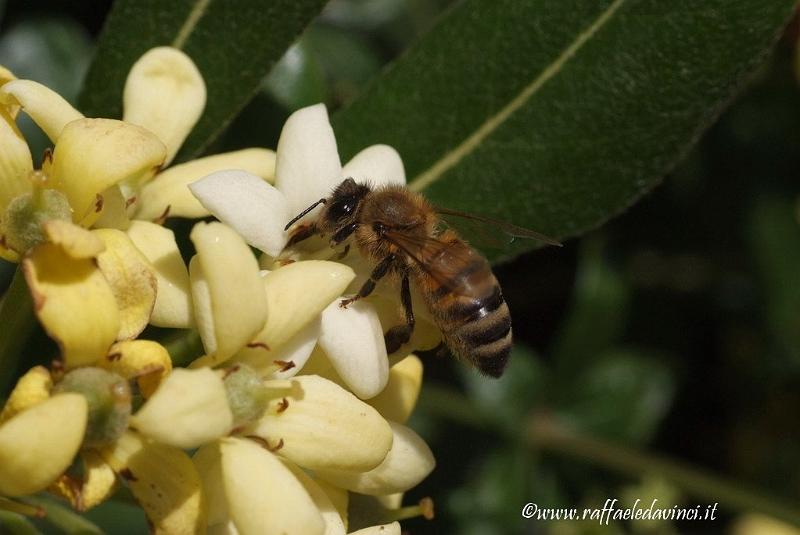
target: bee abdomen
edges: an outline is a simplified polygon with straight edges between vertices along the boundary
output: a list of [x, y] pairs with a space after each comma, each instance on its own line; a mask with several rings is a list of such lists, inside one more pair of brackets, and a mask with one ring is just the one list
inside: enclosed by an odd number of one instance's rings
[[493, 377], [499, 377], [507, 364], [512, 345], [512, 328], [509, 310], [502, 296], [499, 286], [495, 284], [490, 294], [482, 298], [473, 298], [462, 296], [455, 296], [445, 308], [441, 324], [447, 345], [460, 356], [469, 360], [482, 372]]

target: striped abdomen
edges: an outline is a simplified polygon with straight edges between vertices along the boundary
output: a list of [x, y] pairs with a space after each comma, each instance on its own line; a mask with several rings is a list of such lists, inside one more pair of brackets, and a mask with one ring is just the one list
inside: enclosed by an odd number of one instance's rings
[[442, 269], [437, 270], [435, 264], [427, 264], [429, 275], [438, 274], [438, 282], [428, 281], [428, 291], [424, 292], [428, 307], [443, 335], [445, 343], [452, 352], [470, 362], [483, 373], [498, 378], [503, 372], [508, 360], [512, 346], [512, 333], [509, 309], [503, 298], [500, 287], [486, 260], [460, 240], [451, 243], [442, 261], [458, 259], [458, 262], [451, 262], [449, 272]]

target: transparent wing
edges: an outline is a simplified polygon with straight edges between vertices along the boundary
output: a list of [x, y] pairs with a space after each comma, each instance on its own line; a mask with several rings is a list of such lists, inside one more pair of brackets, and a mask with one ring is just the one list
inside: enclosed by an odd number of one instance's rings
[[452, 292], [469, 294], [470, 288], [465, 284], [464, 277], [475, 269], [484, 267], [488, 268], [488, 264], [482, 256], [462, 241], [447, 241], [432, 237], [419, 237], [396, 231], [386, 231], [385, 238], [397, 246], [410, 257], [430, 276], [440, 285]]
[[[434, 208], [441, 217], [442, 221], [456, 230], [465, 229], [462, 234], [470, 236], [477, 236], [479, 240], [489, 237], [489, 245], [493, 248], [497, 248], [504, 242], [496, 237], [481, 229], [489, 226], [499, 230], [509, 238], [505, 243], [510, 243], [516, 238], [534, 239], [553, 246], [562, 246], [562, 243], [556, 240], [536, 231], [484, 216], [435, 206]], [[458, 220], [472, 222], [466, 225]]]

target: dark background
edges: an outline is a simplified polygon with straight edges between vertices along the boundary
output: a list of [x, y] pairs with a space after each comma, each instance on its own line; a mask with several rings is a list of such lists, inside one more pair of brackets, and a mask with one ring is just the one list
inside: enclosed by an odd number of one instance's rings
[[[522, 521], [520, 507], [527, 502], [565, 507], [595, 506], [609, 499], [658, 498], [664, 504], [704, 505], [718, 500], [699, 498], [691, 486], [673, 480], [669, 471], [647, 463], [626, 474], [591, 455], [573, 455], [568, 449], [538, 444], [528, 433], [534, 422], [554, 422], [592, 440], [594, 451], [651, 451], [795, 504], [800, 496], [800, 215], [800, 93], [792, 70], [796, 33], [793, 25], [756, 79], [711, 128], [688, 158], [655, 190], [621, 216], [560, 249], [535, 250], [495, 269], [513, 314], [517, 348], [510, 371], [502, 380], [491, 382], [449, 360], [428, 355], [421, 404], [411, 423], [428, 441], [439, 462], [434, 474], [406, 496], [407, 504], [427, 495], [435, 499], [437, 516], [433, 522], [416, 519], [403, 523], [409, 533], [517, 534], [522, 533], [730, 533], [746, 511], [723, 507], [715, 522], [586, 524]], [[279, 64], [258, 95], [212, 151], [256, 145], [275, 147], [283, 120], [297, 107], [324, 100], [333, 110], [354, 97], [367, 81], [435, 22], [448, 2], [431, 0], [335, 0], [305, 34], [296, 51], [303, 59], [298, 70]], [[0, 62], [20, 76], [42, 81], [74, 101], [110, 1], [67, 2], [30, 0], [0, 3]], [[110, 504], [88, 515], [113, 532], [135, 532], [144, 526], [128, 506]], [[40, 153], [47, 142], [28, 125], [28, 132]], [[12, 266], [0, 264], [0, 284], [7, 285]]]

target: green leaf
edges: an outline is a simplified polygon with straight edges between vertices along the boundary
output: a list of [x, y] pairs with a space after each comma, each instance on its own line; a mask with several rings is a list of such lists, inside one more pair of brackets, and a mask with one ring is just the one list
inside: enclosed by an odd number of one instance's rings
[[205, 79], [208, 92], [208, 101], [203, 115], [181, 150], [178, 160], [198, 155], [225, 127], [253, 96], [258, 91], [261, 80], [324, 5], [325, 0], [275, 0], [268, 2], [253, 0], [118, 0], [110, 13], [99, 42], [98, 52], [87, 76], [85, 87], [79, 102], [81, 110], [89, 116], [120, 117], [123, 87], [130, 67], [143, 53], [155, 46], [170, 45], [181, 49], [193, 59]]
[[331, 86], [330, 93], [335, 104], [340, 104], [352, 100], [358, 93], [359, 89], [365, 85], [372, 77], [378, 73], [382, 65], [381, 60], [377, 52], [361, 34], [351, 31], [347, 31], [318, 24], [314, 24], [303, 38], [308, 44], [308, 48], [325, 72]]
[[[619, 213], [647, 191], [678, 162], [765, 57], [796, 4], [795, 0], [574, 0], [498, 1], [466, 0], [455, 5], [441, 21], [333, 121], [343, 161], [367, 145], [380, 142], [395, 146], [403, 157], [413, 189], [424, 191], [434, 202], [453, 208], [492, 214], [559, 237], [575, 236]], [[535, 243], [520, 241], [513, 248], [514, 253], [534, 247]]]
[[663, 362], [663, 355], [654, 356], [628, 350], [616, 350], [598, 357], [594, 364], [576, 373], [568, 389], [559, 393], [558, 414], [565, 421], [572, 422], [580, 431], [591, 435], [640, 443], [648, 440], [653, 434], [672, 403], [675, 387], [673, 375]]
[[326, 101], [326, 89], [324, 77], [321, 66], [310, 50], [306, 39], [301, 39], [287, 51], [283, 57], [276, 65], [268, 77], [264, 80], [263, 89], [277, 102], [287, 109], [296, 109]]

